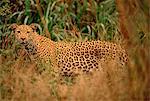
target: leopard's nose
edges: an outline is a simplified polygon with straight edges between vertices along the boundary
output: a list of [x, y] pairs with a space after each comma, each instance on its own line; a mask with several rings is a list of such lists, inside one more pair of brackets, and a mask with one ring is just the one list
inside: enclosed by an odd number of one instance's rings
[[20, 39], [24, 41], [25, 39], [26, 38], [22, 38]]

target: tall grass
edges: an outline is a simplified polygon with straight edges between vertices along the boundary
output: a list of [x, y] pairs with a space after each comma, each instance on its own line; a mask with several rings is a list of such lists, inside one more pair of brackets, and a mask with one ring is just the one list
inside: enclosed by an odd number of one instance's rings
[[149, 99], [150, 90], [148, 85], [149, 79], [149, 73], [148, 68], [150, 66], [149, 62], [150, 58], [150, 47], [149, 36], [142, 33], [135, 35], [135, 37], [129, 40], [133, 42], [129, 49], [127, 50], [130, 58], [129, 71], [129, 82], [124, 80], [120, 80], [119, 76], [120, 77], [125, 76], [122, 71], [115, 72], [117, 67], [112, 61], [104, 66], [106, 72], [99, 72], [89, 77], [84, 75], [76, 79], [75, 84], [71, 82], [67, 82], [67, 84], [61, 84], [60, 78], [55, 77], [51, 75], [48, 69], [43, 70], [43, 66], [41, 64], [37, 64], [29, 58], [28, 54], [15, 41], [13, 36], [9, 28], [10, 24], [15, 23], [22, 24], [26, 24], [35, 23], [38, 28], [38, 33], [42, 35], [50, 38], [55, 41], [72, 41], [99, 40], [107, 40], [112, 41], [118, 43], [122, 43], [123, 39], [118, 26], [118, 14], [114, 0], [103, 0], [99, 1], [91, 0], [69, 0], [23, 0], [15, 1], [3, 0], [0, 3], [0, 100], [3, 101], [46, 101], [52, 100], [61, 101], [125, 101], [129, 101], [131, 98], [131, 101], [148, 101]]

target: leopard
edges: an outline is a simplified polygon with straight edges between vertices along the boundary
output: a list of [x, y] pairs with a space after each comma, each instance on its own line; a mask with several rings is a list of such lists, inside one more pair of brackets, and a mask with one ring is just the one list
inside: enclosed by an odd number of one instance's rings
[[51, 67], [52, 67], [62, 76], [70, 77], [82, 74], [94, 73], [92, 72], [97, 71], [103, 68], [102, 65], [104, 63], [108, 63], [104, 61], [116, 60], [120, 65], [124, 67], [128, 62], [128, 56], [126, 50], [122, 48], [120, 44], [117, 44], [112, 42], [96, 40], [97, 41], [91, 41], [71, 42], [66, 42], [62, 41], [56, 42], [48, 38], [38, 34], [36, 30], [37, 28], [34, 24], [26, 25], [22, 25], [12, 24], [11, 27], [13, 31], [12, 32], [15, 37], [16, 40], [25, 48], [32, 58], [36, 60], [39, 59], [43, 61], [45, 62], [43, 63], [51, 63]]

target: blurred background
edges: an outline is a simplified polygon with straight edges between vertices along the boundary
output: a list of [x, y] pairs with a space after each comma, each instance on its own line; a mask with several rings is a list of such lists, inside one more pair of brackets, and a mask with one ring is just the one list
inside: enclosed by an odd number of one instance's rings
[[[21, 101], [40, 100], [47, 101], [50, 97], [50, 99], [61, 100], [57, 91], [57, 86], [46, 81], [50, 79], [44, 75], [37, 75], [35, 68], [37, 67], [34, 63], [30, 61], [25, 51], [16, 43], [9, 26], [14, 23], [21, 24], [28, 24], [35, 23], [38, 28], [37, 32], [41, 35], [49, 38], [54, 41], [60, 41], [73, 42], [90, 40], [103, 40], [118, 43], [122, 45], [127, 51], [129, 55], [130, 59], [129, 71], [131, 84], [131, 98], [135, 101], [150, 101], [150, 1], [148, 0], [1, 0], [0, 3], [0, 100], [3, 101]], [[88, 94], [78, 101], [83, 101], [84, 97], [88, 97]], [[36, 91], [38, 89], [41, 91]], [[43, 80], [42, 78], [46, 78]], [[35, 84], [32, 82], [36, 82]]]

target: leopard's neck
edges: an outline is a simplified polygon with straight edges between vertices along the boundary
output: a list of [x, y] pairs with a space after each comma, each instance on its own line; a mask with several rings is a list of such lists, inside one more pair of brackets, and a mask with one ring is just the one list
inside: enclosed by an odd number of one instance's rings
[[36, 35], [31, 38], [32, 40], [32, 42], [31, 42], [33, 45], [35, 49], [36, 51], [37, 49], [37, 53], [38, 57], [40, 57], [42, 59], [46, 59], [44, 61], [50, 60], [52, 63], [55, 63], [56, 59], [55, 61], [56, 57], [56, 42], [55, 42], [50, 39], [43, 36], [36, 34], [38, 35]]

